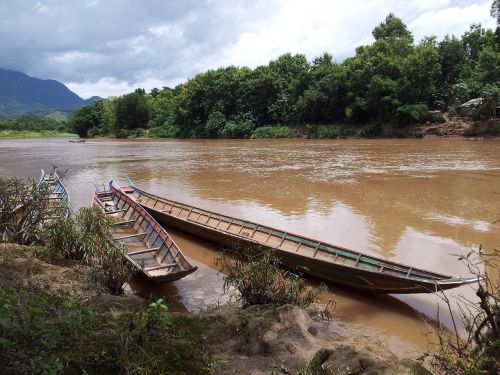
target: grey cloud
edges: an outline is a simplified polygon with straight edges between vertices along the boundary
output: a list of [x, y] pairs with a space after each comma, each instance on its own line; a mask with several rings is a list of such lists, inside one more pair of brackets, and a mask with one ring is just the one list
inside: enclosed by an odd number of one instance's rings
[[[143, 1], [129, 0], [16, 0], [0, 1], [0, 68], [20, 70], [41, 78], [51, 78], [80, 85], [109, 81], [126, 83], [127, 87], [139, 86], [146, 81], [173, 84], [192, 76], [198, 72], [224, 64], [254, 65], [258, 63], [264, 63], [277, 56], [269, 55], [255, 56], [253, 49], [256, 45], [241, 43], [242, 37], [256, 33], [266, 39], [280, 31], [272, 29], [271, 24], [282, 25], [283, 21], [276, 20], [288, 7], [306, 4], [297, 0], [256, 1], [234, 0], [184, 0], [180, 1], [154, 0]], [[325, 45], [317, 46], [315, 50], [301, 50], [308, 47], [297, 45], [296, 49], [289, 52], [305, 53], [309, 57], [327, 50], [335, 54], [337, 45], [342, 46], [342, 52], [336, 58], [344, 58], [350, 45], [351, 52], [360, 40], [369, 40], [372, 27], [381, 21], [389, 11], [393, 11], [409, 24], [416, 19], [423, 28], [418, 33], [433, 34], [433, 30], [425, 30], [425, 20], [417, 18], [427, 11], [449, 7], [463, 7], [473, 3], [486, 3], [482, 1], [415, 0], [411, 2], [388, 0], [334, 2], [323, 0], [314, 0], [329, 8], [344, 7], [342, 14], [355, 18], [358, 13], [364, 20], [337, 36], [325, 37]], [[276, 49], [269, 45], [267, 51], [281, 51], [278, 37]], [[250, 60], [245, 60], [245, 56], [257, 57]], [[301, 30], [306, 36], [310, 30]], [[289, 40], [287, 46], [294, 46]], [[279, 36], [287, 37], [285, 32]]]

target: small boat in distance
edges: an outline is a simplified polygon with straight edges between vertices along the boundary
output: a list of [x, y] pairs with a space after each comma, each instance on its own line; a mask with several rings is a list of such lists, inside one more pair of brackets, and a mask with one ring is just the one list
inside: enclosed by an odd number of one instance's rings
[[50, 220], [60, 215], [65, 218], [69, 217], [70, 211], [70, 198], [66, 188], [55, 168], [51, 174], [47, 173], [42, 169], [38, 184], [38, 188], [47, 188], [48, 210], [49, 216], [44, 220]]
[[131, 184], [126, 193], [139, 203], [161, 223], [230, 248], [235, 245], [256, 245], [262, 248], [275, 250], [283, 265], [323, 280], [364, 291], [376, 293], [432, 293], [479, 281], [478, 277], [456, 278], [367, 255], [346, 248], [267, 226], [217, 213], [157, 196], [135, 187]]
[[83, 138], [76, 138], [74, 139], [69, 139], [69, 142], [76, 143], [83, 143], [87, 141]]
[[126, 251], [125, 256], [140, 272], [146, 278], [154, 282], [160, 283], [174, 281], [186, 276], [197, 270], [197, 266], [192, 266], [185, 257], [178, 246], [171, 237], [144, 208], [132, 199], [121, 188], [113, 186], [111, 181], [108, 188], [102, 185], [102, 189], [97, 184], [93, 198], [92, 205], [100, 208], [107, 215], [113, 219], [114, 223], [112, 233], [114, 241], [125, 244]]

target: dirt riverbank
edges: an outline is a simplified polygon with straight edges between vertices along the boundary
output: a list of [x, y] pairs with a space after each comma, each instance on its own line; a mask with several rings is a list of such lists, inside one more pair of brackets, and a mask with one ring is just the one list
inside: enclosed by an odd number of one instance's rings
[[493, 119], [481, 121], [474, 121], [467, 119], [459, 119], [448, 120], [443, 123], [430, 123], [409, 125], [401, 128], [395, 128], [389, 124], [382, 126], [381, 136], [390, 138], [393, 137], [401, 138], [428, 137], [455, 137], [478, 138], [492, 138], [500, 136], [500, 119]]
[[[196, 314], [182, 313], [170, 313], [174, 327], [181, 327], [179, 322], [189, 322], [190, 327], [203, 327], [195, 336], [183, 335], [174, 338], [170, 345], [178, 344], [193, 351], [193, 358], [187, 357], [190, 361], [204, 363], [192, 374], [303, 374], [427, 374], [428, 372], [412, 359], [399, 360], [377, 339], [352, 330], [339, 332], [332, 331], [322, 317], [324, 306], [315, 305], [305, 310], [294, 306], [252, 306], [244, 309], [233, 305], [221, 305]], [[114, 327], [113, 322], [121, 311], [131, 311], [137, 314], [151, 302], [132, 295], [118, 297], [109, 295], [104, 288], [99, 287], [93, 282], [90, 268], [72, 261], [48, 262], [44, 260], [43, 250], [13, 245], [1, 245], [0, 250], [0, 289], [6, 292], [28, 294], [33, 298], [50, 298], [54, 295], [63, 295], [82, 302], [89, 310], [90, 316]], [[109, 362], [113, 347], [91, 354], [92, 360], [86, 365], [82, 359], [88, 357], [84, 352], [86, 345], [79, 345], [80, 354], [76, 355], [71, 347], [53, 349], [61, 354], [60, 362], [64, 373], [84, 369], [89, 373], [119, 373]], [[21, 373], [15, 363], [9, 362], [9, 356], [0, 355], [0, 373]], [[54, 320], [77, 314], [69, 309], [50, 315], [50, 321], [40, 321], [39, 325], [58, 326]], [[105, 328], [92, 335], [93, 342], [107, 341], [102, 337], [108, 337], [110, 328]], [[172, 374], [186, 374], [186, 368], [181, 360]], [[4, 328], [10, 318], [4, 308], [1, 319]], [[3, 346], [10, 339], [2, 336]], [[7, 331], [0, 327], [0, 333], [5, 335]], [[8, 300], [8, 296], [2, 294], [2, 300]], [[47, 307], [58, 311], [59, 307]], [[197, 357], [205, 355], [203, 359]]]

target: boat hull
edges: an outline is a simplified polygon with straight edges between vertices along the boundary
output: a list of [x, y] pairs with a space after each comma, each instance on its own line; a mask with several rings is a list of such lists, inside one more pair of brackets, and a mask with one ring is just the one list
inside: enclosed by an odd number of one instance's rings
[[[207, 224], [216, 216], [227, 218], [227, 223], [231, 218], [162, 198], [135, 188], [133, 194], [138, 201], [157, 221], [164, 225], [183, 231], [225, 247], [250, 246], [275, 250], [283, 265], [318, 279], [369, 292], [380, 293], [429, 293], [452, 288], [471, 282], [477, 281], [477, 278], [455, 278], [410, 267], [368, 256], [343, 248], [318, 242], [315, 250], [312, 245], [305, 246], [304, 243], [314, 244], [314, 241], [302, 236], [289, 234], [272, 228], [233, 218], [227, 227], [222, 229], [217, 226]], [[253, 239], [256, 229], [260, 232], [261, 228], [274, 233], [284, 234], [280, 244], [275, 242], [271, 245], [262, 240]], [[324, 248], [330, 248], [341, 253], [351, 252], [353, 257], [357, 256], [357, 262], [352, 258], [349, 262], [339, 263], [333, 261], [336, 257], [331, 256]], [[299, 239], [296, 243], [296, 250], [290, 250], [293, 245], [284, 240], [287, 235]], [[164, 210], [165, 202], [173, 207], [177, 204], [184, 207], [180, 211]], [[240, 230], [233, 230], [232, 222], [237, 222], [242, 225]], [[393, 267], [397, 271], [390, 273], [381, 271], [384, 267], [388, 268]], [[305, 256], [303, 252], [298, 251], [301, 246], [309, 252], [310, 256]], [[203, 216], [202, 223], [198, 222], [193, 212], [199, 213], [198, 219]], [[322, 254], [316, 255], [321, 245]], [[365, 268], [361, 267], [360, 258], [365, 264]], [[412, 274], [419, 277], [407, 277]], [[250, 234], [253, 225], [254, 231]]]
[[[39, 188], [46, 186], [48, 190], [47, 193], [47, 202], [51, 212], [57, 216], [61, 216], [64, 218], [68, 218], [70, 214], [70, 196], [57, 171], [55, 170], [50, 174], [45, 173], [42, 169], [38, 185]], [[56, 216], [50, 216], [45, 219], [49, 221]]]
[[125, 257], [139, 272], [142, 277], [155, 283], [165, 283], [180, 279], [196, 271], [197, 267], [190, 264], [172, 238], [145, 209], [119, 189], [113, 188], [112, 190], [100, 192], [96, 191], [93, 198], [92, 205], [98, 207], [115, 222], [112, 232], [114, 240], [125, 245]]

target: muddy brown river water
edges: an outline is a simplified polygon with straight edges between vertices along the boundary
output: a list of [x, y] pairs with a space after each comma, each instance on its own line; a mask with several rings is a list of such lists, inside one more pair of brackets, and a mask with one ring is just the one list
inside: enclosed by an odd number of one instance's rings
[[[65, 139], [0, 140], [0, 172], [2, 176], [38, 177], [41, 169], [56, 165], [69, 171], [65, 180], [75, 209], [90, 204], [94, 182], [130, 176], [136, 185], [155, 194], [230, 215], [269, 225], [392, 260], [442, 273], [465, 276], [469, 272], [456, 258], [480, 245], [489, 250], [500, 249], [500, 140], [429, 139], [415, 140], [180, 140], [151, 141], [91, 140], [81, 144], [70, 143]], [[412, 356], [425, 349], [429, 339], [425, 334], [429, 329], [423, 316], [435, 318], [440, 299], [434, 295], [383, 296], [365, 294], [332, 285], [321, 300], [337, 300], [336, 317], [331, 327], [341, 334], [349, 334], [350, 329], [379, 337], [399, 356]], [[171, 233], [184, 252], [200, 269], [192, 275], [169, 285], [154, 286], [138, 281], [132, 282], [132, 289], [141, 295], [165, 295], [174, 310], [194, 310], [228, 300], [222, 289], [223, 281], [214, 261], [218, 247], [177, 231]], [[469, 286], [446, 292], [453, 302], [458, 294], [474, 296]], [[444, 313], [441, 317], [446, 325], [451, 326], [450, 316]]]

